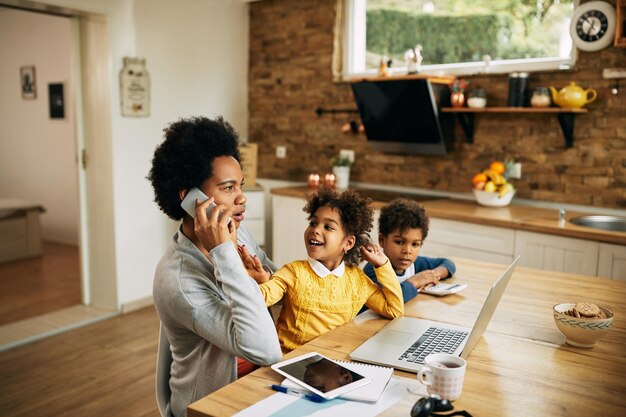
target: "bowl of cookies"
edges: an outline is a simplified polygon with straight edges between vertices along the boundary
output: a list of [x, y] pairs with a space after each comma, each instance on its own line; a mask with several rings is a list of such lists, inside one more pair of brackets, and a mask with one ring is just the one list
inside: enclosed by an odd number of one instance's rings
[[590, 302], [565, 303], [556, 304], [553, 308], [553, 314], [556, 325], [566, 338], [565, 342], [570, 345], [583, 348], [590, 348], [594, 346], [597, 340], [604, 336], [612, 325], [614, 316], [610, 310]]

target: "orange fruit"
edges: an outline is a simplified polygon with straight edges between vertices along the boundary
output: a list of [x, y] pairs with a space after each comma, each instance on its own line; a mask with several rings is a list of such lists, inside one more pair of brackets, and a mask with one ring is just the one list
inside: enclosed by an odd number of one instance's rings
[[477, 175], [476, 173], [472, 179], [472, 184], [474, 184], [474, 185], [480, 182], [487, 182], [488, 180], [487, 176], [483, 173], [478, 173]]
[[501, 162], [497, 161], [495, 161], [490, 164], [489, 168], [499, 174], [504, 174], [506, 170], [506, 169], [505, 165]]

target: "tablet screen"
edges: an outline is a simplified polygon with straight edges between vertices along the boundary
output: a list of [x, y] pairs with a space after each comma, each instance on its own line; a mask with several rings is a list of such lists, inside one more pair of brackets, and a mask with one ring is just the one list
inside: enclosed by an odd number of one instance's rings
[[327, 393], [349, 384], [365, 379], [363, 376], [344, 367], [318, 354], [305, 357], [293, 362], [280, 365], [274, 368], [284, 374], [292, 377], [292, 379], [300, 381], [307, 385], [316, 389], [323, 393]]

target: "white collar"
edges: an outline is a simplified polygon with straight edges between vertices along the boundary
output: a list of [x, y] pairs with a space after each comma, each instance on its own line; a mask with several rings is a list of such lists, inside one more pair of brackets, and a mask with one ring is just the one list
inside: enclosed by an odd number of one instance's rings
[[402, 275], [399, 275], [397, 276], [400, 282], [403, 282], [407, 279], [415, 275], [415, 265], [413, 262], [404, 272]]
[[338, 267], [331, 271], [320, 262], [319, 261], [309, 257], [308, 262], [312, 269], [320, 278], [324, 278], [329, 275], [334, 275], [340, 278], [344, 274], [345, 268], [343, 260]]

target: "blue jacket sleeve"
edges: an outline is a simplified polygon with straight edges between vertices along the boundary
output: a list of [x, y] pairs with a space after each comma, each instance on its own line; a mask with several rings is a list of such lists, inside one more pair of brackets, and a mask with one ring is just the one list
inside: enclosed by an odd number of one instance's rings
[[430, 270], [442, 266], [448, 270], [448, 274], [445, 278], [451, 277], [455, 273], [456, 269], [455, 264], [450, 260], [446, 258], [432, 258], [419, 256], [414, 263], [415, 267], [416, 274], [425, 270]]
[[[418, 293], [417, 289], [410, 283], [405, 281], [400, 284], [401, 288], [404, 302], [405, 303], [412, 299], [416, 297]], [[372, 265], [368, 263], [363, 270], [366, 275], [375, 283], [380, 286], [380, 284], [377, 279], [375, 273], [374, 269]]]

